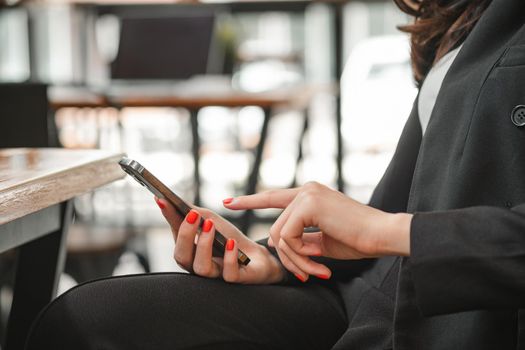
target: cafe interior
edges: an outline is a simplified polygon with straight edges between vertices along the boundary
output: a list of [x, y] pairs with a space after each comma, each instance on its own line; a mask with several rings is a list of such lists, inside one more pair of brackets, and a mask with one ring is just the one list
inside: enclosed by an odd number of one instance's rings
[[229, 211], [222, 204], [222, 199], [279, 188], [291, 188], [313, 180], [339, 190], [366, 204], [389, 161], [417, 91], [410, 73], [408, 37], [396, 29], [408, 19], [388, 0], [29, 0], [0, 0], [0, 252], [0, 339], [3, 349], [19, 349], [36, 314], [47, 302], [71, 288], [86, 281], [110, 276], [184, 270], [173, 260], [173, 236], [153, 198], [153, 194], [124, 172], [117, 163], [124, 156], [136, 161], [187, 202], [213, 210], [233, 222], [244, 233], [253, 239], [264, 238], [279, 214], [279, 210]]

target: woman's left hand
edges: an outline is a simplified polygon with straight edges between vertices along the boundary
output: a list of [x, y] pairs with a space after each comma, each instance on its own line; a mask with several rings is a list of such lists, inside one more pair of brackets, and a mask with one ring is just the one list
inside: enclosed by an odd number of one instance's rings
[[[243, 196], [223, 201], [226, 207], [233, 210], [272, 208], [280, 208], [285, 209], [270, 230], [269, 244], [275, 247], [284, 266], [304, 282], [310, 274], [325, 279], [330, 278], [331, 272], [326, 266], [312, 260], [310, 256], [324, 256], [337, 259], [357, 259], [390, 255], [409, 255], [409, 238], [411, 214], [393, 214], [381, 211], [360, 203], [321, 184], [311, 182], [295, 189], [273, 190], [249, 196]], [[318, 227], [320, 232], [303, 232], [307, 227]]]

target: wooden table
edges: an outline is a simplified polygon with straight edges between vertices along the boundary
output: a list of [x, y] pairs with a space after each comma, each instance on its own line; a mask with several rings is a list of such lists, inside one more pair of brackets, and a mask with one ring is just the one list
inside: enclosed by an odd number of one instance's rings
[[30, 326], [40, 310], [55, 297], [58, 282], [65, 259], [65, 243], [68, 226], [72, 217], [72, 200], [75, 196], [85, 193], [123, 177], [124, 175], [117, 163], [122, 155], [100, 151], [52, 149], [0, 149], [0, 253], [18, 247], [13, 299], [6, 335], [5, 349], [23, 349]]
[[[192, 150], [195, 167], [194, 175], [195, 191], [194, 204], [200, 205], [200, 151], [201, 145], [198, 133], [199, 128], [197, 115], [202, 108], [211, 106], [230, 107], [237, 107], [254, 106], [262, 108], [264, 112], [264, 119], [260, 134], [260, 140], [254, 151], [254, 160], [245, 189], [245, 194], [252, 194], [256, 192], [260, 167], [264, 148], [266, 143], [269, 123], [274, 111], [279, 108], [285, 108], [303, 111], [304, 115], [301, 141], [308, 127], [308, 108], [314, 96], [321, 91], [335, 90], [332, 86], [325, 86], [302, 84], [259, 93], [242, 91], [232, 88], [231, 84], [225, 80], [221, 83], [216, 77], [209, 81], [205, 78], [199, 78], [182, 83], [177, 83], [172, 86], [165, 84], [158, 85], [132, 86], [128, 89], [122, 85], [120, 90], [110, 86], [104, 89], [82, 89], [77, 87], [68, 92], [66, 87], [58, 87], [50, 90], [50, 105], [56, 109], [64, 107], [175, 107], [188, 109], [191, 115]], [[240, 221], [240, 229], [244, 232], [248, 232], [253, 212], [249, 210], [244, 213]], [[302, 157], [302, 141], [299, 146], [298, 163]], [[85, 99], [81, 98], [84, 93]]]

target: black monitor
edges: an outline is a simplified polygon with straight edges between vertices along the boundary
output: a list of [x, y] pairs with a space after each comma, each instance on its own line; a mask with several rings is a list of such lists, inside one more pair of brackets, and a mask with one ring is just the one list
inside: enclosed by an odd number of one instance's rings
[[194, 15], [141, 18], [137, 17], [121, 18], [121, 27], [119, 47], [117, 55], [111, 66], [111, 80], [131, 79], [136, 80], [174, 80], [187, 79], [193, 76], [211, 73], [218, 73], [214, 67], [221, 64], [215, 61], [217, 56], [211, 51], [214, 46], [214, 36], [215, 18], [214, 14], [200, 14]]

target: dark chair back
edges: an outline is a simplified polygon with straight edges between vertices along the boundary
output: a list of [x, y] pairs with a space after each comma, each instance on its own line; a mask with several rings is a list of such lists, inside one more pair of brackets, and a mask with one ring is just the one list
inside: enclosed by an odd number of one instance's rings
[[214, 20], [214, 14], [203, 14], [174, 17], [159, 17], [149, 18], [125, 17], [121, 19], [121, 32], [117, 56], [111, 66], [111, 79], [142, 79], [146, 80], [159, 79], [166, 79], [170, 80], [191, 78], [191, 76], [209, 73], [210, 53], [213, 44]]
[[49, 103], [47, 95], [47, 85], [38, 83], [0, 83], [0, 148], [27, 147], [43, 147], [58, 146], [55, 140], [56, 134], [54, 124], [49, 117]]

